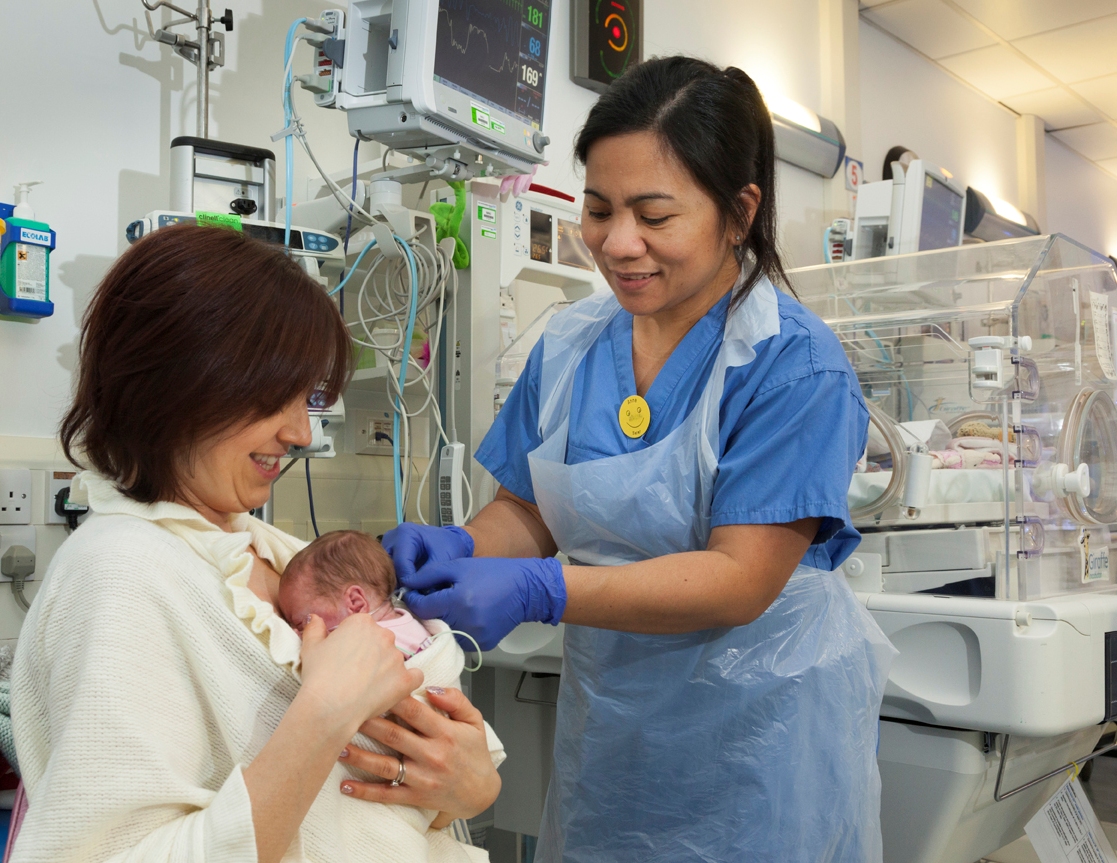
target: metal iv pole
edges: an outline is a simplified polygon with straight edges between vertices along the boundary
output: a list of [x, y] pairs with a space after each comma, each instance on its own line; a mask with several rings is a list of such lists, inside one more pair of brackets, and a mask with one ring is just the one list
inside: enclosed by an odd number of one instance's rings
[[[197, 66], [196, 128], [198, 138], [208, 138], [209, 77], [210, 71], [225, 64], [225, 50], [224, 33], [233, 30], [232, 11], [228, 8], [220, 18], [214, 18], [210, 9], [210, 0], [198, 0], [196, 12], [192, 13], [175, 5], [167, 0], [140, 0], [148, 13], [164, 6], [184, 17], [167, 22], [164, 28], [154, 29], [150, 15], [146, 14], [149, 31], [153, 39], [161, 43], [170, 45], [176, 53]], [[194, 22], [196, 29], [196, 40], [189, 40], [183, 35], [170, 32], [171, 27]], [[213, 30], [215, 23], [224, 24], [224, 32]]]

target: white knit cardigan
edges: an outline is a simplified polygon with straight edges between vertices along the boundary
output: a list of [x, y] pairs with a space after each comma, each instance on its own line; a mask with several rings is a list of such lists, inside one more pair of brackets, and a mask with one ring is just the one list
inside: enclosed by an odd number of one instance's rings
[[[257, 863], [251, 807], [242, 772], [269, 739], [298, 690], [299, 637], [274, 610], [247, 587], [252, 565], [249, 545], [280, 572], [305, 543], [245, 514], [233, 520], [234, 533], [222, 531], [190, 508], [170, 503], [140, 504], [121, 495], [109, 481], [86, 472], [74, 481], [72, 499], [88, 502], [93, 514], [59, 549], [22, 628], [12, 676], [12, 719], [29, 807], [11, 863]], [[354, 800], [339, 792], [348, 768], [336, 764], [283, 860], [311, 863], [487, 861], [486, 852], [457, 843], [446, 831], [426, 830], [431, 812]], [[499, 742], [487, 728], [494, 763], [505, 758]]]

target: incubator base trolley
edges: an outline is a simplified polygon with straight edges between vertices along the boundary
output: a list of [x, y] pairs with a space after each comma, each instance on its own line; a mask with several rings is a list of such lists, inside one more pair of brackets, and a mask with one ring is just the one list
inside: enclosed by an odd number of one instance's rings
[[850, 508], [864, 541], [842, 567], [851, 585], [898, 650], [884, 697], [879, 755], [885, 859], [889, 863], [969, 863], [1023, 835], [1023, 825], [1066, 778], [1064, 766], [1093, 753], [1117, 716], [1117, 561], [1111, 563], [1117, 519], [1117, 349], [1117, 274], [1111, 261], [1059, 234], [801, 269], [789, 274], [800, 299], [830, 325], [845, 345], [871, 413], [869, 444], [849, 490]]

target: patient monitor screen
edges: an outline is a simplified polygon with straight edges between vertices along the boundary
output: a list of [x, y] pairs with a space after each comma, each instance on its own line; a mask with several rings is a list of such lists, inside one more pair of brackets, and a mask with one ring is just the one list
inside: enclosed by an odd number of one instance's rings
[[[434, 71], [435, 81], [467, 94], [481, 104], [477, 107], [494, 107], [520, 118], [537, 130], [541, 128], [548, 53], [550, 0], [439, 0]], [[486, 116], [484, 125], [499, 132], [505, 131], [499, 123], [492, 124]], [[476, 107], [473, 122], [478, 123]]]
[[920, 251], [958, 246], [960, 237], [962, 213], [962, 197], [936, 178], [929, 174], [925, 176], [922, 203], [919, 244]]

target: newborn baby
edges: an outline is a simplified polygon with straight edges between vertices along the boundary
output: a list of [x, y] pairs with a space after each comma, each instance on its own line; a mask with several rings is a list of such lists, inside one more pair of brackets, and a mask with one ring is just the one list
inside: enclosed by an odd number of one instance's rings
[[398, 648], [410, 659], [431, 644], [431, 634], [408, 610], [393, 605], [391, 597], [397, 586], [392, 560], [380, 543], [367, 534], [352, 529], [327, 533], [312, 542], [292, 558], [282, 574], [279, 591], [279, 610], [293, 628], [301, 633], [309, 613], [318, 614], [331, 632], [345, 617], [359, 613], [371, 613], [378, 624], [392, 631]]
[[[373, 537], [355, 530], [329, 532], [312, 542], [292, 558], [282, 573], [278, 597], [279, 611], [300, 634], [310, 613], [319, 615], [330, 631], [351, 614], [366, 613], [394, 634], [397, 646], [407, 657], [406, 666], [424, 671], [423, 687], [412, 694], [425, 702], [426, 687], [460, 688], [460, 676], [464, 666], [464, 654], [445, 623], [437, 620], [422, 623], [405, 609], [394, 605], [390, 596], [396, 587], [395, 567], [386, 551]], [[342, 796], [341, 806], [360, 805], [366, 819], [374, 819], [381, 834], [385, 860], [423, 860], [429, 863], [463, 863], [488, 859], [486, 852], [459, 844], [448, 832], [430, 828], [438, 812], [398, 804], [370, 806], [367, 802]], [[486, 734], [493, 763], [499, 767], [505, 756], [501, 742], [486, 724]], [[353, 742], [362, 748], [391, 755], [398, 754], [359, 733]], [[339, 766], [346, 774], [363, 781], [383, 781], [346, 764]]]

